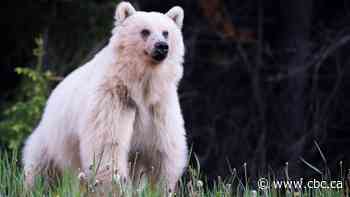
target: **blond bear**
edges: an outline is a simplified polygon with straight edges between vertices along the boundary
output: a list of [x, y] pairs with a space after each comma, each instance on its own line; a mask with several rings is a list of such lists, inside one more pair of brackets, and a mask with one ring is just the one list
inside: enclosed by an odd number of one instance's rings
[[115, 14], [115, 25], [108, 45], [95, 55], [93, 59], [70, 74], [55, 88], [49, 98], [41, 121], [25, 143], [23, 154], [23, 161], [26, 186], [33, 186], [35, 177], [39, 175], [49, 176], [53, 174], [60, 174], [66, 169], [70, 169], [77, 174], [82, 172], [87, 175], [91, 174], [91, 167], [95, 161], [99, 161], [99, 168], [104, 170], [97, 171], [97, 177], [103, 182], [110, 182], [115, 172], [124, 180], [132, 182], [130, 166], [135, 166], [136, 175], [143, 175], [156, 182], [164, 181], [168, 189], [174, 189], [186, 166], [188, 153], [183, 119], [178, 99], [177, 86], [183, 74], [184, 45], [181, 30], [184, 16], [182, 8], [175, 6], [166, 13], [135, 11], [131, 4], [122, 1], [117, 7]]

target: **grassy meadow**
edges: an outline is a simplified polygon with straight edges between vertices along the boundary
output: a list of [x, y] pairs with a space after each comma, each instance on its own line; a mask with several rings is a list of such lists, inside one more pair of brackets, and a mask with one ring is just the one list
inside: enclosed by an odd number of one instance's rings
[[[161, 187], [152, 187], [146, 183], [140, 188], [134, 189], [129, 186], [123, 186], [117, 181], [113, 181], [113, 190], [106, 190], [95, 180], [91, 180], [84, 182], [76, 176], [74, 176], [70, 173], [64, 173], [63, 177], [57, 181], [56, 185], [48, 186], [40, 177], [36, 182], [35, 188], [31, 191], [27, 191], [23, 183], [24, 176], [19, 162], [17, 152], [10, 155], [3, 152], [0, 156], [0, 197], [42, 196], [55, 197], [101, 196], [122, 196], [153, 197], [164, 196]], [[251, 183], [246, 171], [246, 164], [242, 165], [243, 175], [239, 175], [234, 168], [228, 179], [224, 180], [219, 177], [216, 180], [209, 183], [201, 173], [199, 168], [189, 167], [185, 175], [178, 185], [177, 191], [169, 195], [183, 197], [229, 197], [233, 196], [256, 197], [276, 197], [280, 196], [293, 197], [305, 196], [306, 197], [312, 196], [329, 197], [344, 197], [349, 196], [349, 186], [345, 183], [348, 181], [342, 181], [342, 189], [287, 189], [275, 189], [271, 188], [263, 190], [258, 189], [257, 183]], [[273, 181], [273, 176], [267, 180]], [[345, 175], [342, 180], [347, 180]]]

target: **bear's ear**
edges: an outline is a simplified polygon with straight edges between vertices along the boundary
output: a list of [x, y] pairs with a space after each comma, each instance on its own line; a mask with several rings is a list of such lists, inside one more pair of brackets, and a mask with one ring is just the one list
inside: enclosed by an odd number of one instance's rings
[[184, 12], [182, 8], [178, 6], [174, 6], [176, 7], [171, 8], [165, 15], [171, 18], [177, 25], [180, 29], [182, 28], [184, 16]]
[[116, 9], [115, 16], [116, 24], [120, 24], [121, 23], [128, 17], [132, 15], [136, 12], [135, 8], [128, 2], [122, 2], [118, 4]]

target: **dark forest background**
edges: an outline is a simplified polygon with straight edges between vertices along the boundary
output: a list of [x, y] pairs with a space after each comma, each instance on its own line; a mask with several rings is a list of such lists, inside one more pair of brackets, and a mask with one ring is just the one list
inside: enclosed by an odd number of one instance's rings
[[[165, 12], [176, 4], [182, 6], [186, 12], [183, 31], [186, 48], [184, 76], [179, 89], [180, 100], [186, 124], [188, 139], [193, 151], [198, 157], [202, 170], [209, 178], [228, 175], [232, 169], [243, 170], [242, 166], [246, 162], [249, 175], [253, 178], [260, 175], [270, 173], [281, 174], [287, 162], [290, 176], [313, 176], [323, 173], [338, 176], [341, 162], [344, 168], [350, 168], [350, 2], [346, 0], [244, 0], [181, 0], [177, 1], [163, 0], [132, 0], [133, 5], [140, 10]], [[50, 91], [61, 79], [78, 66], [82, 65], [107, 43], [113, 23], [113, 15], [117, 0], [59, 0], [17, 1], [3, 1], [0, 9], [2, 34], [1, 39], [2, 49], [0, 63], [0, 150], [5, 151], [21, 147], [23, 140], [38, 121], [45, 99]], [[321, 171], [313, 169], [311, 165]]]

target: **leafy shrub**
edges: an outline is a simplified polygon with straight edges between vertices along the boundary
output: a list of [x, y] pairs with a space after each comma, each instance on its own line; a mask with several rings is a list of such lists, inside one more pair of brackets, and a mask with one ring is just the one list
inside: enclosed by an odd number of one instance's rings
[[1, 113], [0, 131], [1, 135], [0, 142], [10, 149], [18, 149], [24, 139], [33, 129], [38, 122], [42, 113], [48, 94], [51, 85], [55, 78], [52, 72], [43, 70], [43, 65], [42, 61], [44, 54], [43, 42], [42, 38], [37, 38], [35, 41], [38, 47], [32, 51], [37, 60], [36, 68], [31, 68], [19, 67], [15, 68], [15, 72], [22, 77], [22, 80], [16, 94], [17, 94], [15, 101], [8, 103], [4, 110]]

